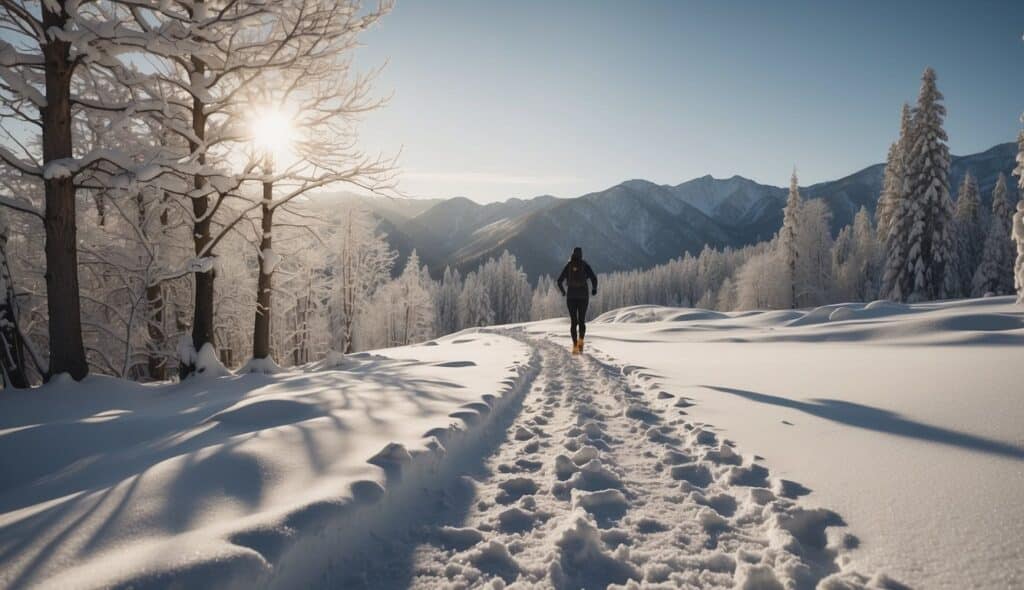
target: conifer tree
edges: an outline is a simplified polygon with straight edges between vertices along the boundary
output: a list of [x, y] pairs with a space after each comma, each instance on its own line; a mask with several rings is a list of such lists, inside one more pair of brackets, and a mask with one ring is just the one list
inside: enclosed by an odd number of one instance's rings
[[458, 302], [462, 289], [462, 279], [458, 270], [446, 266], [441, 283], [438, 290], [435, 304], [437, 317], [436, 321], [438, 335], [453, 333], [459, 329]]
[[899, 137], [890, 147], [884, 172], [882, 190], [876, 210], [876, 225], [879, 241], [884, 244], [887, 239], [894, 209], [903, 190], [905, 179], [905, 162], [907, 147], [911, 133], [911, 113], [909, 105], [903, 103], [901, 110], [901, 121]]
[[831, 212], [826, 202], [820, 199], [814, 199], [803, 202], [798, 213], [796, 240], [796, 251], [800, 253], [795, 270], [795, 293], [797, 298], [792, 307], [805, 307], [822, 305], [829, 300], [833, 282], [831, 253], [833, 241], [830, 229]]
[[[1016, 244], [1017, 254], [1015, 264], [1015, 285], [1018, 295], [1018, 302], [1024, 304], [1024, 198], [1017, 202], [1017, 210], [1013, 218], [1012, 237]], [[1024, 193], [1024, 131], [1021, 131], [1018, 140], [1019, 150], [1017, 158], [1018, 165], [1013, 173], [1018, 176], [1019, 182], [1018, 186]]]
[[1015, 250], [1010, 235], [1013, 216], [1013, 210], [1007, 195], [1006, 177], [1001, 173], [992, 194], [992, 212], [990, 226], [985, 241], [981, 262], [973, 277], [971, 294], [976, 297], [991, 293], [997, 295], [1005, 295], [1013, 292], [1013, 269]]
[[965, 175], [958, 193], [955, 218], [955, 260], [958, 278], [957, 292], [949, 295], [967, 295], [971, 294], [972, 279], [981, 261], [986, 234], [979, 190], [975, 179], [969, 170]]
[[477, 272], [470, 272], [466, 276], [463, 284], [463, 288], [459, 298], [459, 321], [462, 328], [487, 326], [493, 324], [495, 315], [486, 285], [482, 282]]
[[866, 208], [862, 207], [858, 212], [852, 225], [844, 227], [834, 242], [832, 253], [833, 259], [833, 272], [834, 294], [841, 298], [847, 298], [858, 301], [870, 301], [877, 293], [877, 266], [879, 261], [877, 236]]
[[883, 292], [898, 301], [917, 301], [944, 298], [955, 289], [956, 277], [951, 266], [952, 250], [953, 205], [949, 195], [948, 179], [950, 159], [943, 123], [945, 108], [941, 102], [943, 97], [937, 88], [935, 71], [928, 67], [923, 74], [921, 89], [911, 126], [910, 150], [906, 159], [906, 190], [894, 207], [888, 240]]
[[797, 236], [802, 201], [799, 191], [797, 175], [795, 169], [791, 177], [791, 182], [786, 204], [783, 213], [783, 224], [779, 232], [778, 243], [780, 256], [782, 261], [788, 285], [789, 306], [793, 308], [797, 307], [797, 267], [799, 256]]

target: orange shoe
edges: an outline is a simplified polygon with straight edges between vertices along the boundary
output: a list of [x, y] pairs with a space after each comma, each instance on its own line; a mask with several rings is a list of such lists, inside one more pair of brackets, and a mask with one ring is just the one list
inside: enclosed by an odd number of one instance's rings
[[572, 349], [572, 353], [573, 355], [577, 355], [581, 353], [580, 343], [576, 342], [578, 343], [574, 343]]
[[577, 344], [577, 349], [578, 353], [583, 353], [584, 345], [584, 340], [582, 337], [578, 339]]

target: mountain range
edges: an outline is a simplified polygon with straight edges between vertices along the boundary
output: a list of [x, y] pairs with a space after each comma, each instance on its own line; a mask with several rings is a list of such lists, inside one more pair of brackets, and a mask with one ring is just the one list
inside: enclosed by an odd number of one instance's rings
[[[557, 273], [573, 246], [582, 246], [589, 262], [601, 272], [652, 267], [688, 252], [696, 254], [707, 244], [713, 247], [739, 247], [772, 238], [781, 225], [787, 188], [760, 184], [741, 176], [721, 179], [705, 176], [671, 186], [637, 179], [573, 198], [559, 198], [549, 195], [484, 204], [462, 197], [443, 199], [416, 199], [369, 197], [346, 194], [332, 197], [359, 201], [372, 211], [393, 248], [404, 258], [414, 248], [436, 276], [448, 265], [465, 273], [507, 249], [517, 257], [532, 282], [540, 275]], [[861, 206], [873, 213], [880, 193], [884, 164], [875, 164], [845, 177], [800, 188], [805, 198], [826, 200], [831, 210], [833, 233], [850, 223]], [[977, 178], [984, 203], [988, 203], [999, 172], [1010, 175], [1015, 165], [1017, 144], [1004, 142], [976, 155], [952, 156], [950, 182], [954, 194], [968, 169]], [[1017, 194], [1015, 181], [1008, 184], [1012, 195]]]

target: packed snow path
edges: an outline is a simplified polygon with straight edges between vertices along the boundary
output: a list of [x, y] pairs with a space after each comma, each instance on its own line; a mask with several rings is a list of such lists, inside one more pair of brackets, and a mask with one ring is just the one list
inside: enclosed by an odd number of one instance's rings
[[[425, 499], [424, 519], [409, 538], [384, 541], [377, 560], [344, 564], [346, 587], [484, 587], [603, 588], [613, 585], [720, 588], [813, 588], [820, 582], [846, 588], [867, 585], [869, 580], [850, 572], [841, 573], [846, 550], [856, 545], [856, 538], [845, 532], [840, 516], [828, 510], [801, 507], [795, 498], [806, 492], [798, 483], [772, 479], [768, 468], [716, 434], [712, 426], [688, 420], [690, 401], [660, 389], [657, 376], [637, 367], [614, 367], [589, 354], [575, 357], [543, 337], [530, 340], [541, 366], [517, 416], [508, 425], [505, 436], [474, 474], [462, 478], [440, 498]], [[884, 577], [870, 583], [886, 585]]]

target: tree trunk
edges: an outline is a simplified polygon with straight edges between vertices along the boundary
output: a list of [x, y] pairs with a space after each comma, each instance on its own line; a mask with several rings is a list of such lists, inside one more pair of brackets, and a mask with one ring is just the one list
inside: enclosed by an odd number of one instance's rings
[[266, 359], [270, 353], [270, 328], [271, 294], [273, 268], [267, 268], [267, 262], [266, 255], [271, 252], [272, 245], [273, 209], [271, 205], [273, 186], [273, 182], [265, 181], [263, 185], [263, 200], [261, 208], [262, 218], [262, 234], [260, 244], [258, 285], [253, 338], [253, 359]]
[[0, 386], [21, 389], [29, 387], [28, 375], [26, 370], [25, 347], [17, 325], [13, 306], [8, 303], [0, 303], [0, 334], [0, 375]]
[[106, 202], [104, 194], [101, 192], [97, 192], [94, 197], [94, 201], [97, 212], [98, 225], [102, 227], [106, 227], [106, 207], [105, 209]]
[[[60, 174], [50, 178], [44, 178], [45, 194], [45, 211], [44, 215], [46, 274], [50, 360], [47, 377], [67, 372], [76, 380], [84, 379], [88, 371], [82, 335], [78, 275], [76, 211], [74, 180], [72, 176]], [[70, 86], [74, 67], [70, 59], [70, 43], [51, 38], [42, 48], [45, 62], [45, 85], [47, 106], [41, 109], [42, 119], [43, 161], [48, 164], [53, 161], [72, 157], [72, 121], [70, 95]], [[65, 2], [59, 2], [60, 13], [50, 12], [44, 2], [42, 11], [44, 30], [63, 29], [67, 18], [64, 9]]]
[[146, 297], [148, 309], [148, 318], [147, 329], [150, 340], [150, 348], [147, 358], [148, 371], [151, 379], [159, 381], [167, 380], [166, 359], [159, 351], [163, 349], [165, 339], [163, 327], [164, 323], [164, 299], [161, 284], [146, 286]]
[[[166, 357], [161, 353], [164, 349], [166, 339], [164, 329], [164, 310], [165, 306], [162, 285], [158, 283], [147, 283], [145, 288], [146, 308], [146, 319], [147, 335], [149, 339], [147, 346], [147, 369], [148, 377], [153, 380], [161, 381], [166, 379]], [[149, 241], [147, 208], [143, 192], [139, 192], [136, 199], [138, 213], [137, 217], [138, 225], [145, 239]], [[161, 225], [166, 227], [167, 219], [163, 210], [160, 217]], [[151, 281], [151, 276], [146, 278]]]
[[5, 227], [0, 226], [0, 295], [0, 372], [0, 383], [5, 387], [22, 389], [29, 386], [25, 355], [25, 343], [17, 324], [17, 310], [15, 304], [15, 294], [6, 255], [7, 236]]
[[[214, 345], [214, 284], [215, 272], [211, 267], [208, 271], [195, 273], [194, 310], [192, 328], [192, 345], [197, 354], [206, 344]], [[197, 257], [213, 255], [204, 251], [212, 240], [209, 196], [192, 198], [193, 215], [195, 220], [193, 230], [194, 250]], [[194, 137], [200, 142], [204, 141], [206, 120], [205, 105], [199, 98], [193, 97], [193, 105], [191, 110]], [[182, 379], [196, 371], [194, 361], [180, 363], [179, 372]], [[206, 184], [206, 178], [201, 174], [195, 174], [193, 180], [193, 186], [199, 192]], [[201, 60], [192, 57], [192, 62], [197, 74], [202, 75], [206, 68]], [[190, 140], [190, 150], [194, 152], [205, 147]], [[201, 166], [206, 164], [206, 156], [204, 151], [197, 159]]]

